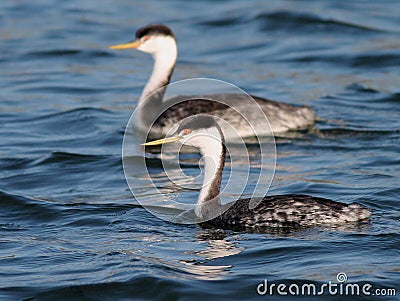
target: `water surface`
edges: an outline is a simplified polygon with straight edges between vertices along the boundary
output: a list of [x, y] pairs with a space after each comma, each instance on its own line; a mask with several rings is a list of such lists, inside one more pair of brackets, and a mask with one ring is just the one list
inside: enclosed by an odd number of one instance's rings
[[[335, 281], [338, 273], [346, 273], [349, 282], [368, 283], [377, 288], [399, 288], [400, 278], [400, 202], [400, 89], [399, 3], [395, 1], [366, 2], [362, 1], [178, 1], [40, 1], [4, 1], [0, 3], [0, 126], [0, 241], [0, 300], [133, 300], [137, 299], [192, 300], [208, 298], [221, 300], [270, 298], [278, 300], [278, 296], [257, 296], [256, 286], [265, 279], [275, 283], [325, 283]], [[318, 229], [285, 233], [271, 231], [263, 234], [201, 229], [197, 226], [173, 224], [158, 219], [141, 207], [133, 197], [125, 181], [121, 160], [121, 147], [125, 126], [151, 70], [152, 60], [148, 55], [132, 51], [117, 52], [107, 49], [108, 45], [129, 41], [138, 27], [153, 22], [163, 22], [173, 28], [179, 42], [179, 59], [173, 80], [197, 77], [208, 77], [228, 81], [253, 94], [294, 104], [312, 106], [320, 119], [314, 130], [277, 139], [277, 169], [269, 194], [304, 193], [349, 203], [358, 202], [373, 209], [371, 223], [360, 228]], [[164, 177], [160, 161], [153, 155], [150, 166], [152, 172], [159, 175], [157, 185], [173, 194], [170, 184]], [[189, 175], [197, 175], [199, 170], [188, 163], [184, 169]], [[195, 201], [198, 191], [186, 191], [186, 199]], [[319, 296], [318, 300], [343, 300], [341, 296]], [[369, 296], [363, 298], [385, 300], [391, 298]]]

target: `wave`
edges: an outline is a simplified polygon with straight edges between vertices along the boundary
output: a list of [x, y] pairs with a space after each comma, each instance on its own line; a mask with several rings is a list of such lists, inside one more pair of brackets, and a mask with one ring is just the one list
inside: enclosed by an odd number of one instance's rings
[[400, 134], [400, 130], [377, 130], [359, 129], [355, 129], [339, 127], [338, 127], [333, 128], [317, 129], [316, 133], [326, 137], [329, 136], [331, 137], [335, 136], [346, 137], [367, 136], [373, 137], [374, 136], [381, 136], [393, 134]]
[[233, 17], [222, 17], [217, 19], [202, 21], [197, 24], [201, 25], [215, 27], [223, 27], [228, 26], [237, 25], [249, 22], [249, 20], [244, 18], [240, 16], [237, 16]]
[[32, 198], [20, 195], [8, 193], [4, 191], [0, 191], [0, 212], [2, 212], [1, 217], [2, 223], [5, 223], [5, 221], [9, 221], [10, 224], [17, 224], [21, 222], [26, 223], [27, 221], [38, 222], [47, 222], [56, 219], [59, 215], [59, 211], [52, 205], [48, 203]]
[[383, 31], [381, 30], [364, 25], [361, 25], [349, 22], [332, 19], [323, 18], [314, 14], [303, 13], [284, 11], [279, 11], [275, 12], [258, 14], [254, 19], [262, 22], [262, 30], [285, 30], [299, 32], [314, 33], [318, 32], [323, 33], [332, 33], [337, 32], [342, 34], [343, 31], [349, 34], [355, 34], [378, 33]]
[[112, 55], [111, 53], [106, 51], [100, 50], [91, 50], [69, 49], [54, 49], [52, 50], [47, 50], [31, 51], [24, 53], [20, 59], [26, 60], [27, 59], [35, 59], [52, 58], [52, 59], [60, 57], [71, 57], [86, 58], [107, 57], [111, 57]]
[[44, 291], [34, 294], [24, 294], [27, 300], [39, 300], [43, 301], [50, 300], [60, 300], [60, 296], [62, 300], [113, 300], [132, 299], [130, 298], [145, 300], [175, 300], [183, 291], [195, 293], [198, 288], [194, 285], [183, 281], [167, 277], [161, 277], [148, 274], [143, 274], [135, 276], [130, 280], [123, 282], [107, 282], [101, 283], [79, 284], [43, 290]]
[[109, 165], [112, 161], [114, 166], [120, 166], [121, 162], [121, 159], [118, 155], [118, 157], [107, 155], [102, 155], [84, 154], [64, 152], [53, 152], [48, 156], [39, 161], [36, 161], [36, 165], [43, 165], [55, 163], [59, 162], [62, 163], [74, 164], [74, 163], [78, 164], [95, 162], [96, 163], [105, 162]]
[[347, 66], [355, 68], [364, 68], [369, 70], [372, 68], [379, 68], [392, 67], [400, 64], [400, 55], [397, 53], [385, 53], [377, 52], [377, 53], [351, 54], [335, 54], [313, 55], [298, 55], [295, 57], [281, 59], [280, 61], [289, 62], [298, 62], [307, 63], [322, 62], [336, 65]]
[[92, 116], [97, 115], [113, 115], [114, 113], [112, 111], [100, 108], [90, 107], [79, 107], [81, 108], [77, 108], [60, 112], [58, 112], [47, 114], [40, 116], [32, 118], [25, 119], [22, 121], [29, 122], [40, 120], [46, 120], [61, 117], [67, 116], [69, 120], [71, 116], [74, 119], [78, 118], [79, 119], [85, 119]]
[[19, 113], [10, 115], [8, 122], [9, 127], [8, 131], [11, 131], [9, 135], [21, 132], [28, 127], [31, 131], [31, 137], [41, 137], [46, 141], [50, 139], [58, 138], [60, 140], [71, 139], [75, 135], [76, 138], [83, 136], [90, 140], [112, 138], [107, 136], [114, 136], [118, 141], [121, 137], [120, 132], [107, 134], [101, 132], [103, 128], [112, 124], [115, 113], [111, 111], [103, 109], [90, 107], [79, 108], [47, 114], [32, 116], [32, 114], [21, 114]]
[[44, 86], [34, 87], [24, 88], [20, 88], [16, 91], [22, 92], [39, 93], [61, 94], [70, 94], [77, 95], [94, 94], [102, 93], [107, 90], [106, 89], [96, 88], [89, 88], [86, 86], [80, 86], [82, 87], [77, 86], [57, 85], [53, 86]]
[[[102, 196], [86, 198], [84, 197], [72, 199], [63, 199], [61, 196], [59, 199], [39, 198], [8, 192], [4, 190], [0, 190], [0, 215], [3, 226], [6, 220], [11, 224], [16, 223], [27, 223], [31, 222], [38, 226], [37, 222], [46, 222], [58, 220], [56, 223], [60, 224], [62, 219], [64, 221], [71, 219], [75, 221], [72, 215], [74, 211], [79, 219], [85, 216], [83, 212], [92, 215], [102, 215], [108, 212], [125, 212], [130, 209], [141, 208], [143, 207], [132, 199], [131, 195], [120, 195], [107, 197], [108, 201], [99, 202]], [[117, 202], [113, 199], [127, 199], [123, 202]]]
[[350, 22], [321, 17], [315, 14], [285, 11], [277, 11], [273, 12], [266, 12], [260, 13], [254, 16], [242, 15], [232, 16], [209, 20], [199, 22], [200, 25], [214, 27], [222, 27], [231, 26], [255, 22], [260, 23], [262, 31], [283, 31], [313, 33], [334, 33], [336, 32], [342, 34], [344, 30], [348, 34], [384, 33], [383, 30], [364, 25], [354, 23]]
[[[306, 285], [305, 290], [305, 297], [309, 289], [312, 297], [312, 285], [316, 290], [315, 295], [323, 289], [323, 297], [332, 297], [327, 287], [328, 280], [336, 283], [337, 272], [323, 269], [325, 273], [314, 273], [309, 280], [305, 277], [301, 278], [290, 278], [276, 277], [267, 271], [262, 275], [246, 274], [245, 278], [240, 274], [228, 280], [218, 281], [191, 280], [172, 276], [154, 275], [150, 273], [141, 273], [125, 281], [103, 282], [62, 286], [56, 288], [40, 289], [36, 294], [20, 288], [15, 289], [28, 300], [130, 300], [203, 300], [207, 299], [214, 300], [235, 300], [240, 299], [247, 300], [260, 298], [256, 290], [259, 284], [264, 283], [264, 279], [268, 279], [268, 284], [274, 283], [275, 287], [270, 295], [260, 296], [273, 300], [282, 299], [277, 291], [291, 292], [292, 295], [294, 290], [288, 290], [289, 286], [299, 287], [301, 295], [302, 285]], [[367, 282], [374, 288], [395, 287], [395, 280], [381, 281], [371, 281]], [[347, 283], [358, 284], [361, 289], [365, 283], [365, 274], [353, 274]], [[286, 289], [276, 291], [277, 284], [284, 284]], [[339, 285], [333, 291], [339, 292]], [[212, 270], [210, 266], [210, 274]]]
[[7, 120], [7, 124], [18, 123], [22, 124], [27, 123], [31, 124], [37, 122], [63, 118], [70, 119], [87, 119], [92, 117], [99, 118], [109, 118], [117, 114], [115, 112], [101, 108], [91, 107], [79, 107], [81, 108], [69, 109], [71, 110], [57, 111], [52, 113], [32, 116], [31, 112], [25, 113], [18, 112], [16, 113], [8, 112], [4, 113], [0, 113], [0, 117], [4, 120]]

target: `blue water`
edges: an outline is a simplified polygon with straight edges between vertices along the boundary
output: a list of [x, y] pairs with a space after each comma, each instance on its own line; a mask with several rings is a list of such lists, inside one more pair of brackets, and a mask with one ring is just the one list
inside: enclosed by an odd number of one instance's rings
[[[400, 294], [400, 38], [400, 1], [179, 1], [69, 1], [42, 0], [38, 1], [1, 1], [0, 6], [0, 262], [0, 300], [185, 300], [280, 299], [279, 294], [258, 296], [256, 288], [265, 279], [276, 284], [311, 283], [318, 285], [336, 280], [337, 273], [346, 273], [349, 283], [370, 283], [374, 288], [397, 288], [396, 297], [359, 296], [357, 300], [395, 300]], [[125, 127], [152, 68], [152, 60], [148, 55], [133, 51], [116, 52], [108, 49], [108, 45], [129, 41], [138, 27], [153, 22], [167, 23], [174, 31], [179, 43], [179, 58], [173, 80], [197, 77], [208, 77], [228, 81], [253, 94], [295, 104], [313, 106], [319, 118], [314, 129], [277, 139], [277, 168], [269, 194], [304, 193], [348, 203], [355, 201], [369, 207], [374, 212], [370, 223], [359, 228], [315, 229], [286, 233], [272, 232], [263, 234], [201, 229], [197, 226], [173, 224], [159, 219], [141, 207], [133, 197], [125, 181], [121, 159], [122, 141]], [[153, 173], [162, 175], [162, 164], [153, 156], [151, 166]], [[343, 300], [343, 296], [326, 295], [314, 298], [318, 300]], [[170, 189], [169, 181], [160, 175], [156, 185]], [[287, 296], [286, 300], [312, 298]], [[189, 196], [195, 201], [198, 192], [194, 191]], [[186, 172], [195, 174], [196, 170], [189, 166]]]

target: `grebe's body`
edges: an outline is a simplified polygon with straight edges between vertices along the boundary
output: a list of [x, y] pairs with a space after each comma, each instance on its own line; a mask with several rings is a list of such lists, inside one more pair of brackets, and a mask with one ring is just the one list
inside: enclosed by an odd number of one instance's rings
[[224, 213], [200, 224], [203, 226], [230, 229], [251, 228], [256, 229], [268, 227], [288, 227], [292, 228], [307, 227], [326, 225], [339, 225], [357, 222], [365, 220], [369, 217], [370, 213], [366, 208], [358, 204], [351, 204], [349, 205], [333, 201], [328, 199], [298, 194], [289, 194], [285, 195], [277, 195], [264, 197], [255, 208], [251, 209], [250, 201], [254, 201], [254, 199], [239, 199], [231, 206], [227, 210], [219, 209]]
[[[240, 112], [247, 111], [246, 115], [251, 117], [252, 112], [248, 111], [249, 103], [249, 96], [238, 94], [214, 94], [196, 98], [183, 96], [177, 97], [167, 101], [162, 106], [165, 110], [155, 121], [150, 132], [150, 136], [154, 138], [160, 138], [165, 136], [172, 127], [185, 118], [199, 114], [209, 114], [222, 119], [228, 123], [219, 123], [225, 135], [225, 139], [230, 139], [235, 137], [229, 136], [230, 131], [226, 128], [227, 124], [235, 128], [241, 137], [250, 137], [255, 136], [255, 132]], [[265, 136], [273, 134], [277, 135], [292, 130], [298, 130], [307, 129], [313, 122], [315, 117], [312, 111], [309, 107], [299, 107], [261, 98], [255, 96], [251, 96], [255, 101], [268, 119], [270, 127], [261, 128], [257, 129], [257, 134]], [[260, 117], [259, 110], [252, 119]], [[185, 97], [187, 100], [180, 102]], [[146, 122], [143, 122], [146, 130]], [[225, 105], [228, 101], [230, 105]]]
[[304, 227], [326, 225], [338, 225], [363, 221], [367, 220], [370, 215], [370, 210], [358, 204], [345, 204], [322, 198], [305, 195], [294, 194], [270, 196], [257, 199], [241, 199], [229, 204], [221, 205], [219, 197], [222, 174], [225, 161], [225, 154], [224, 137], [220, 127], [213, 117], [200, 114], [183, 120], [172, 137], [149, 142], [143, 145], [155, 145], [173, 142], [177, 142], [198, 148], [204, 160], [204, 174], [203, 185], [196, 204], [195, 213], [201, 226], [230, 229], [237, 228], [250, 228], [254, 229], [268, 227]]
[[[121, 49], [134, 48], [152, 55], [154, 60], [154, 65], [152, 73], [141, 95], [138, 106], [135, 112], [135, 126], [146, 132], [150, 131], [150, 137], [157, 137], [164, 136], [172, 126], [182, 119], [196, 114], [205, 113], [222, 118], [235, 127], [241, 137], [255, 136], [253, 132], [240, 113], [243, 109], [249, 109], [249, 96], [238, 94], [214, 94], [199, 96], [189, 95], [163, 101], [165, 91], [175, 67], [178, 51], [175, 37], [170, 28], [161, 24], [155, 24], [140, 28], [136, 33], [135, 41], [125, 44], [111, 46], [112, 49]], [[306, 106], [296, 106], [265, 99], [260, 97], [252, 96], [269, 121], [271, 129], [259, 129], [258, 134], [270, 135], [271, 131], [276, 134], [291, 130], [306, 129], [314, 123], [315, 117], [314, 111]], [[220, 123], [224, 132], [224, 124]], [[236, 107], [238, 111], [231, 108]]]

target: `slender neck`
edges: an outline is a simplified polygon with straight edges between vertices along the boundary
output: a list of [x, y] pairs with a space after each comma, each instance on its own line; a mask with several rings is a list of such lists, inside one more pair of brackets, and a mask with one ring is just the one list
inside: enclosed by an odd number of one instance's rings
[[150, 77], [142, 92], [137, 109], [136, 125], [139, 127], [147, 130], [148, 126], [153, 123], [161, 110], [161, 107], [165, 91], [169, 82], [174, 69], [177, 57], [177, 46], [175, 40], [169, 36], [164, 38], [159, 38], [157, 49], [160, 49], [151, 53], [154, 60], [154, 66]]
[[150, 77], [146, 85], [143, 90], [140, 98], [140, 102], [147, 101], [148, 96], [162, 87], [160, 94], [161, 98], [151, 99], [152, 101], [156, 101], [160, 104], [165, 91], [165, 86], [169, 84], [171, 76], [173, 72], [175, 65], [177, 57], [177, 47], [176, 43], [174, 39], [169, 37], [164, 39], [159, 43], [162, 44], [161, 49], [153, 53], [152, 54], [154, 60], [154, 64], [152, 72]]
[[210, 139], [206, 146], [205, 146], [199, 150], [203, 157], [204, 167], [203, 171], [204, 175], [202, 187], [197, 202], [195, 209], [195, 212], [198, 217], [203, 217], [204, 209], [209, 204], [211, 208], [214, 205], [220, 205], [220, 201], [219, 196], [222, 176], [222, 172], [224, 167], [225, 160], [226, 149], [222, 142], [215, 139]]
[[142, 102], [153, 93], [159, 90], [158, 96], [161, 97], [151, 100], [156, 101], [160, 104], [164, 95], [165, 89], [169, 82], [171, 78], [172, 72], [174, 71], [175, 63], [175, 58], [173, 61], [172, 58], [165, 55], [153, 55], [154, 63], [153, 70], [147, 83], [143, 90], [139, 101]]

